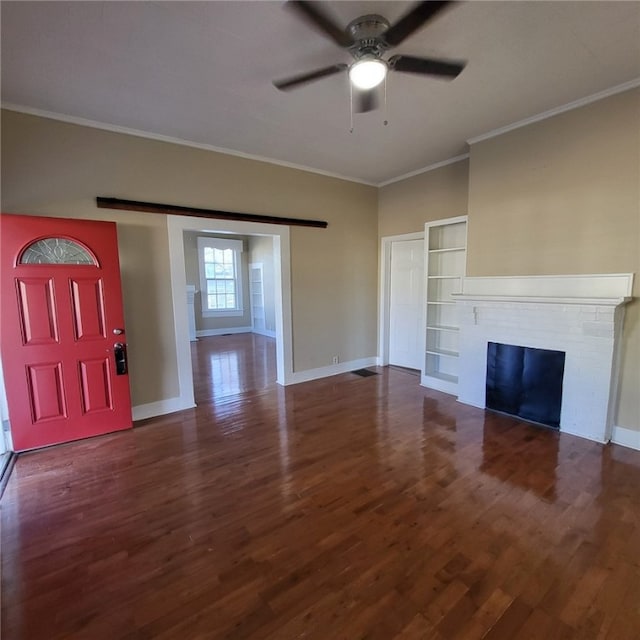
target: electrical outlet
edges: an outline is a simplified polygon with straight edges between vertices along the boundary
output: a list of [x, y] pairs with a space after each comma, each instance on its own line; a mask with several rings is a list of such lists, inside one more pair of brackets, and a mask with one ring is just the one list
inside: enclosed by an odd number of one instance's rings
[[338, 364], [339, 360], [338, 356], [333, 356], [332, 361], [333, 365]]

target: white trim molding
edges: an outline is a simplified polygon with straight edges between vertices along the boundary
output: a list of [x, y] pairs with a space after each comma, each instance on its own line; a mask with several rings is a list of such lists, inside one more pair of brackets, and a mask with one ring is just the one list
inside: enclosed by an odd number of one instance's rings
[[377, 365], [378, 361], [378, 357], [372, 356], [355, 360], [342, 362], [338, 364], [296, 372], [292, 374], [289, 384], [296, 384], [350, 372], [355, 370]]
[[442, 161], [437, 162], [422, 168], [403, 174], [379, 183], [375, 186], [382, 187], [414, 177], [421, 174], [425, 173], [459, 162], [469, 159], [470, 155], [468, 152]]
[[294, 163], [204, 143], [200, 143], [180, 138], [97, 121], [93, 120], [7, 102], [2, 102], [1, 108], [6, 110], [40, 117], [77, 125], [159, 141], [213, 152], [297, 170], [374, 187], [378, 185], [372, 182]]
[[471, 145], [488, 139], [502, 135], [516, 129], [550, 118], [568, 111], [576, 109], [609, 97], [635, 88], [640, 87], [640, 77], [628, 82], [620, 84], [602, 91], [548, 110], [524, 119], [467, 139], [467, 144]]
[[452, 295], [457, 300], [471, 300], [537, 302], [546, 302], [568, 304], [596, 305], [607, 304], [620, 304], [631, 300], [634, 276], [633, 272], [621, 274], [584, 274], [568, 275], [463, 277], [461, 293]]
[[251, 330], [250, 331], [255, 334], [260, 335], [271, 338], [276, 338], [276, 334], [275, 331], [267, 329], [257, 329], [254, 327], [249, 329]]
[[137, 421], [184, 410], [196, 407], [195, 402], [185, 402], [183, 398], [179, 397], [174, 397], [163, 400], [146, 404], [138, 405], [132, 407], [132, 417], [133, 421]]
[[637, 450], [640, 450], [640, 431], [627, 428], [622, 426], [614, 425], [612, 430], [611, 443]]
[[241, 327], [231, 327], [227, 328], [211, 329], [197, 330], [196, 335], [198, 338], [205, 337], [217, 336], [233, 334], [252, 333], [252, 328], [249, 326], [243, 326]]

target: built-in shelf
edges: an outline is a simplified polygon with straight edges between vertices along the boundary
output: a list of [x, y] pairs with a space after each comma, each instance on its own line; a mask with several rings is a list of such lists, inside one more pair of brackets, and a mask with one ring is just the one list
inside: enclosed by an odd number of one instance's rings
[[466, 251], [466, 247], [451, 247], [453, 248], [431, 249], [430, 248], [429, 253], [436, 253], [455, 252], [461, 252]]
[[429, 223], [425, 224], [426, 266], [426, 333], [423, 376], [421, 382], [425, 386], [457, 395], [458, 351], [459, 330], [455, 300], [453, 296], [459, 292], [466, 268], [466, 216]]
[[459, 327], [455, 326], [435, 325], [427, 325], [427, 330], [457, 332], [459, 331]]
[[447, 357], [456, 357], [460, 356], [458, 351], [438, 350], [437, 349], [431, 350], [427, 349], [426, 352], [427, 354], [440, 355]]
[[[447, 374], [440, 371], [433, 370], [435, 371], [428, 371], [426, 375], [430, 378], [450, 384], [457, 385], [458, 381], [458, 377], [455, 375]], [[432, 382], [432, 385], [427, 385], [433, 388], [438, 388], [438, 386]], [[438, 389], [441, 390], [445, 389]]]

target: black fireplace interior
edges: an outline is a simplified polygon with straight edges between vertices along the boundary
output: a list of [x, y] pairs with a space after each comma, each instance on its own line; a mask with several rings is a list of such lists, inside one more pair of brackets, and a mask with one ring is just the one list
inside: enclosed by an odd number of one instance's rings
[[565, 352], [517, 346], [489, 342], [487, 351], [486, 408], [518, 416], [523, 419], [559, 429], [565, 356]]

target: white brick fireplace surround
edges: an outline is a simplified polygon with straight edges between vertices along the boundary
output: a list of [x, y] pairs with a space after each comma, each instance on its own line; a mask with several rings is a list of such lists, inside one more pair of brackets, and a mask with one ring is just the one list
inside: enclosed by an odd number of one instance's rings
[[633, 274], [604, 274], [594, 275], [502, 277], [471, 277], [463, 279], [461, 294], [454, 294], [460, 327], [458, 401], [485, 409], [487, 343], [492, 342], [566, 352], [562, 395], [560, 431], [602, 442], [608, 442], [612, 435], [620, 356], [620, 348], [625, 304], [631, 300]]

